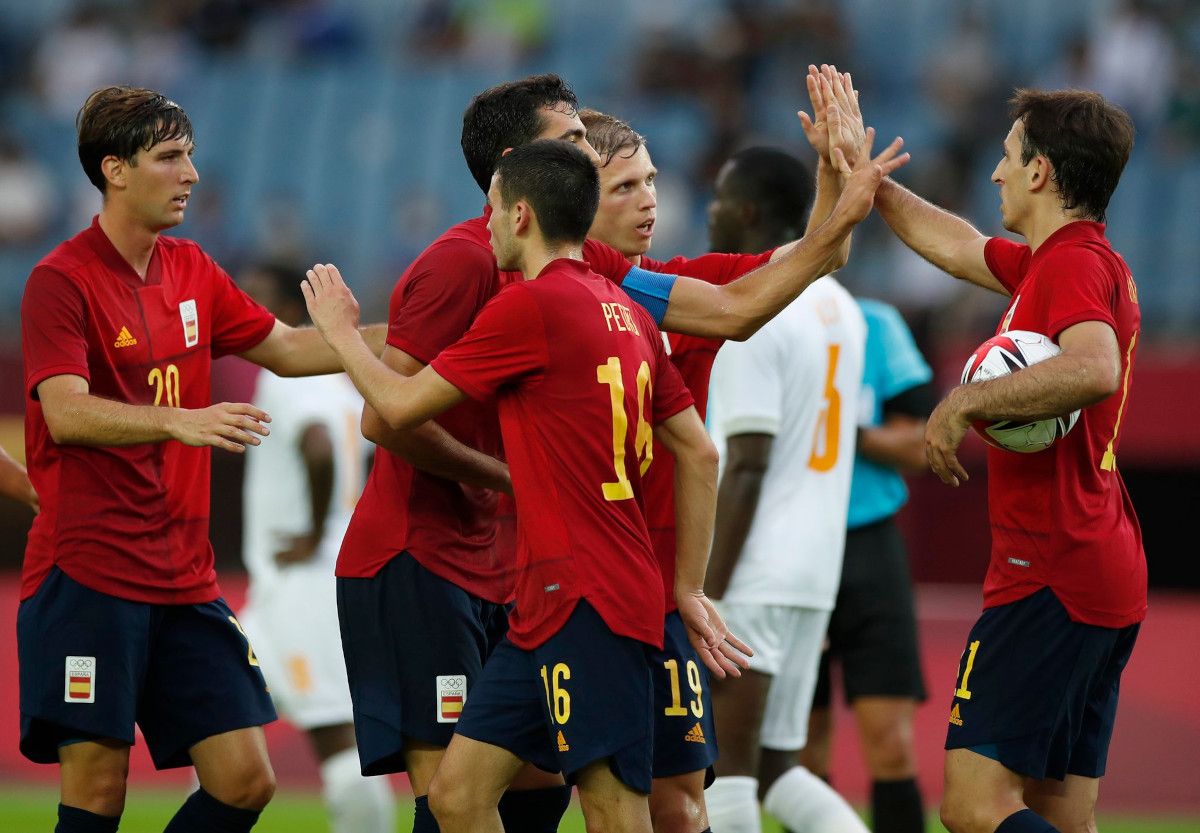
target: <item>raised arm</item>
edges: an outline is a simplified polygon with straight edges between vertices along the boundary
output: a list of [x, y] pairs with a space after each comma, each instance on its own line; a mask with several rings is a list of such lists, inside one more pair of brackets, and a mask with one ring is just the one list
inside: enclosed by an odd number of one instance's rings
[[[907, 162], [910, 155], [898, 153], [903, 143], [899, 138], [875, 158], [869, 158], [875, 131], [868, 129], [864, 151], [852, 166], [835, 150], [838, 171], [844, 176], [843, 190], [828, 219], [811, 233], [795, 243], [790, 253], [728, 284], [716, 286], [694, 279], [680, 278], [674, 283], [662, 325], [664, 330], [706, 337], [745, 340], [790, 303], [810, 284], [826, 273], [826, 267], [856, 224], [870, 212], [876, 191], [885, 176]], [[836, 115], [837, 107], [829, 106], [830, 115]]]
[[66, 374], [45, 379], [36, 386], [50, 437], [58, 444], [98, 446], [122, 446], [176, 440], [191, 446], [210, 446], [237, 453], [261, 443], [259, 436], [267, 436], [270, 417], [263, 411], [247, 403], [223, 403], [200, 409], [189, 409], [124, 403], [91, 395], [88, 380], [76, 375]]

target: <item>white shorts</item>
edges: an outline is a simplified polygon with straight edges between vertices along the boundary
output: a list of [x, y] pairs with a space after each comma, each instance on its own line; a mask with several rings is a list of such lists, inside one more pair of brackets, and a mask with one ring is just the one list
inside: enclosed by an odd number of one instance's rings
[[238, 616], [256, 654], [277, 710], [295, 725], [304, 730], [352, 722], [353, 714], [341, 641], [336, 602], [336, 581], [329, 563], [317, 562], [280, 569], [269, 584], [252, 585], [250, 596], [253, 600]]
[[755, 653], [749, 662], [752, 670], [773, 677], [764, 713], [759, 745], [773, 750], [792, 751], [802, 749], [807, 741], [808, 720], [818, 673], [819, 661], [831, 611], [791, 606], [728, 602], [722, 602], [720, 611], [729, 629], [752, 647]]

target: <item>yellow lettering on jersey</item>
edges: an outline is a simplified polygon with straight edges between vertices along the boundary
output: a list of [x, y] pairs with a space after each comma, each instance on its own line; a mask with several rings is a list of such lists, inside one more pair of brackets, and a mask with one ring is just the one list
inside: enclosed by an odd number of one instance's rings
[[1132, 356], [1138, 337], [1138, 332], [1135, 329], [1126, 352], [1125, 363], [1125, 370], [1123, 376], [1123, 388], [1122, 397], [1112, 435], [1103, 454], [1100, 468], [1104, 471], [1114, 471], [1116, 467], [1115, 444], [1120, 428], [1129, 391], [1130, 375], [1132, 364]]
[[601, 302], [602, 311], [609, 331], [630, 332], [636, 335], [640, 335], [635, 318], [630, 308], [622, 304]]

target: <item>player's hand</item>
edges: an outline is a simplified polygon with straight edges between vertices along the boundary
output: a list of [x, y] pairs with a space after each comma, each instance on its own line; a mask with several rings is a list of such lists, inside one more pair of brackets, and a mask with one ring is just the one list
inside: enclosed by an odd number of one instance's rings
[[274, 559], [277, 565], [283, 567], [311, 561], [315, 555], [322, 536], [312, 533], [298, 535], [290, 535], [280, 536], [282, 548], [274, 554]]
[[307, 278], [301, 285], [311, 319], [317, 328], [332, 346], [338, 336], [357, 330], [359, 322], [359, 304], [343, 280], [337, 267], [331, 264], [317, 264], [307, 272]]
[[925, 435], [925, 447], [927, 459], [933, 472], [945, 483], [956, 487], [968, 480], [969, 476], [957, 458], [956, 453], [970, 425], [970, 421], [960, 412], [956, 405], [956, 398], [953, 392], [934, 409], [926, 424]]
[[728, 675], [740, 678], [742, 669], [750, 667], [748, 657], [753, 655], [752, 649], [730, 632], [716, 608], [703, 592], [679, 592], [676, 597], [676, 603], [687, 632], [689, 641], [709, 670], [718, 678], [723, 679]]
[[[878, 155], [871, 159], [875, 133], [874, 128], [867, 127], [865, 133], [865, 138], [862, 152], [857, 162], [851, 165], [840, 147], [834, 147], [831, 152], [834, 166], [843, 177], [843, 190], [832, 214], [839, 219], [853, 226], [865, 218], [872, 208], [875, 194], [884, 178], [908, 162], [911, 158], [908, 153], [899, 154], [904, 140], [898, 137]], [[829, 119], [839, 119], [837, 105], [829, 105]]]
[[858, 96], [849, 73], [839, 73], [833, 65], [822, 65], [821, 84], [824, 98], [832, 108], [827, 115], [828, 143], [831, 155], [834, 148], [840, 149], [843, 156], [851, 167], [855, 166], [863, 153], [866, 142], [866, 129], [859, 106]]
[[209, 446], [237, 453], [243, 453], [247, 446], [258, 446], [261, 442], [260, 437], [269, 435], [269, 414], [247, 403], [219, 403], [203, 409], [179, 409], [171, 427], [172, 437], [190, 447]]
[[827, 118], [827, 105], [823, 89], [821, 73], [815, 65], [809, 65], [806, 84], [813, 113], [811, 117], [803, 110], [797, 113], [807, 140], [820, 158], [827, 162], [830, 162], [830, 148]]

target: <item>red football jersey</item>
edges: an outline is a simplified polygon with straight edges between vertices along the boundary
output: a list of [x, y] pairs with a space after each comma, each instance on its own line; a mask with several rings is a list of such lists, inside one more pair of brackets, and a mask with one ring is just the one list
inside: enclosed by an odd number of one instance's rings
[[[514, 554], [511, 536], [497, 537], [497, 493], [426, 474], [383, 447], [376, 449], [373, 467], [340, 550], [335, 574], [341, 577], [371, 577], [404, 549], [429, 571], [484, 599], [501, 604], [512, 596]], [[388, 343], [425, 364], [462, 337], [485, 304], [506, 284], [522, 277], [517, 273], [500, 273], [492, 253], [486, 213], [453, 227], [436, 240], [411, 264], [393, 290], [390, 303]], [[503, 457], [499, 426], [494, 403], [467, 401], [438, 417], [437, 422], [459, 441], [488, 455]], [[584, 251], [597, 272], [619, 283], [631, 265], [615, 251], [589, 241]]]
[[612, 283], [591, 272], [585, 262], [561, 259], [550, 263], [536, 280], [508, 285], [481, 313], [465, 337], [431, 362], [433, 369], [473, 399], [498, 401], [504, 443], [514, 485], [518, 533], [516, 603], [508, 636], [519, 648], [536, 648], [563, 626], [580, 598], [587, 599], [614, 633], [660, 647], [663, 640], [663, 593], [659, 570], [648, 537], [642, 506], [641, 472], [654, 456], [652, 426], [691, 406], [693, 400], [668, 360], [654, 320]]
[[[661, 449], [644, 478], [646, 515], [652, 543], [662, 574], [668, 612], [675, 609], [674, 578], [676, 548], [674, 488], [674, 459], [666, 449]], [[769, 262], [773, 249], [758, 255], [710, 254], [693, 259], [678, 257], [666, 262], [643, 257], [640, 266], [648, 271], [691, 277], [716, 285], [726, 284]], [[670, 361], [678, 370], [693, 398], [701, 417], [705, 419], [712, 365], [724, 340], [667, 333]]]
[[1127, 408], [1140, 321], [1136, 287], [1128, 267], [1105, 239], [1103, 224], [1078, 220], [1053, 233], [1034, 254], [1029, 247], [1001, 238], [989, 239], [984, 252], [989, 269], [1013, 295], [997, 333], [1019, 329], [1042, 333], [1055, 340], [1065, 329], [1085, 321], [1101, 321], [1114, 328], [1122, 356], [1121, 389], [1106, 399], [1083, 410], [1073, 430], [1045, 451], [1026, 455], [989, 447], [989, 507], [993, 550], [984, 587], [985, 608], [1013, 602], [1049, 585], [1074, 620], [1115, 629], [1143, 620], [1147, 605], [1147, 575], [1140, 526], [1115, 462], [1121, 422]]
[[25, 288], [22, 311], [26, 404], [25, 434], [29, 472], [43, 507], [29, 534], [23, 569], [22, 598], [31, 596], [54, 564], [84, 586], [121, 598], [156, 604], [191, 604], [209, 601], [219, 596], [208, 534], [210, 449], [189, 447], [174, 441], [114, 447], [56, 444], [50, 436], [36, 391], [40, 382], [61, 374], [87, 378], [92, 395], [133, 404], [196, 408], [210, 406], [210, 371], [213, 357], [246, 351], [261, 342], [275, 325], [273, 316], [249, 298], [194, 242], [159, 236], [144, 282], [120, 255], [94, 219], [91, 227], [55, 248], [34, 269]]

